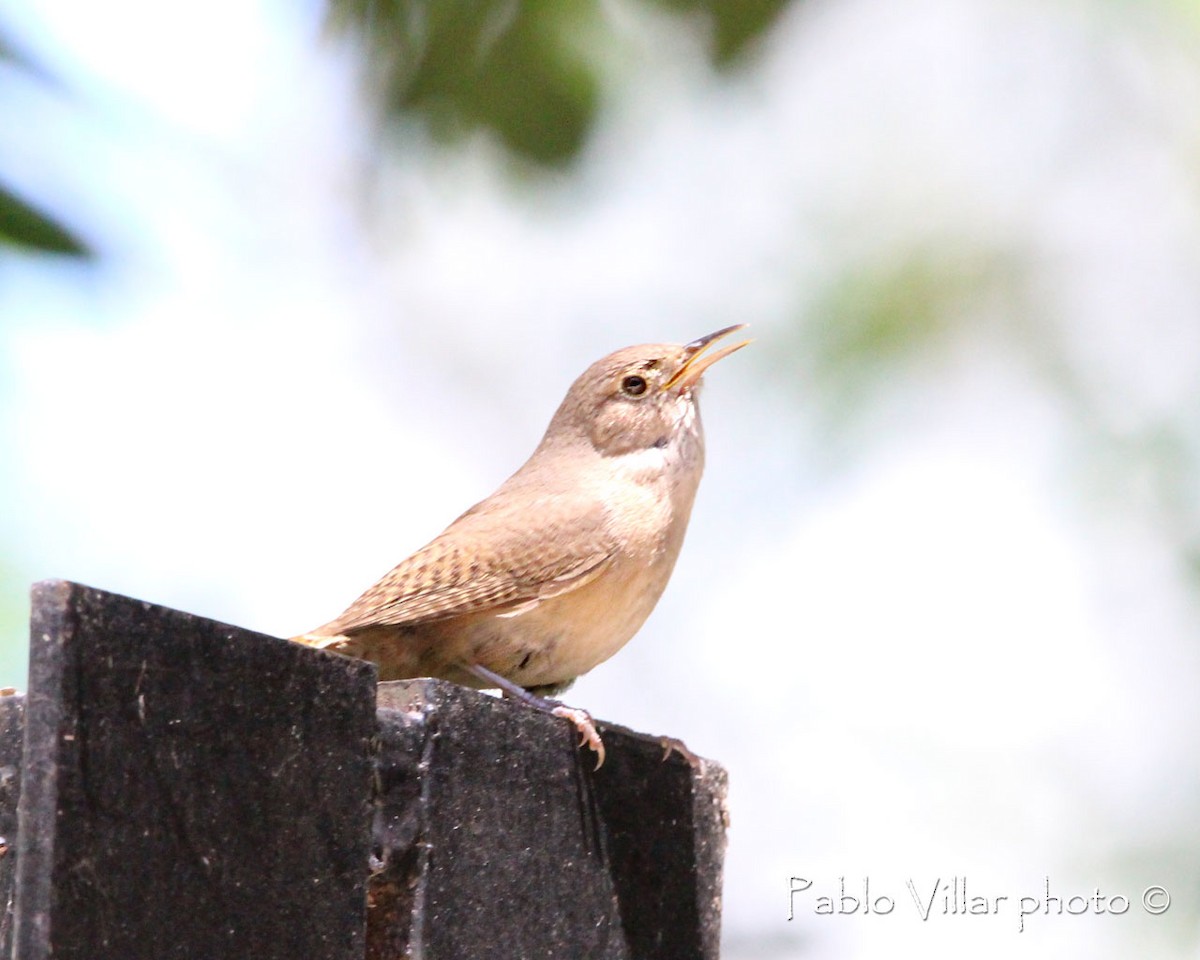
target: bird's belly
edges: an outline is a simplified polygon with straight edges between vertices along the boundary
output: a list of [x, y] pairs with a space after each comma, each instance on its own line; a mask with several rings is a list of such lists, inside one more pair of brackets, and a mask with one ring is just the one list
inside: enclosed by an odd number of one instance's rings
[[471, 625], [472, 660], [525, 687], [552, 686], [569, 682], [615, 654], [640, 628], [660, 597], [670, 570], [625, 570], [617, 567], [586, 586], [544, 601], [515, 617], [489, 616]]

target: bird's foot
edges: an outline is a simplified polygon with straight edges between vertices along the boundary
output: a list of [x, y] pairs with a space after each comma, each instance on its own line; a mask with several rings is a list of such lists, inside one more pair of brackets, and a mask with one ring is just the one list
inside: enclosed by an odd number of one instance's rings
[[586, 745], [596, 753], [597, 757], [594, 769], [598, 770], [603, 764], [605, 759], [605, 749], [602, 741], [589, 714], [584, 710], [559, 704], [548, 711], [554, 716], [566, 719], [573, 723], [581, 736], [579, 747]]
[[605, 750], [601, 739], [589, 714], [582, 709], [568, 707], [556, 701], [538, 696], [504, 677], [478, 664], [463, 663], [463, 669], [499, 689], [506, 695], [540, 711], [568, 720], [574, 724], [581, 736], [580, 747], [587, 745], [597, 754], [596, 771], [603, 764], [605, 757]]
[[705, 771], [705, 763], [704, 759], [693, 753], [681, 739], [661, 735], [659, 739], [664, 751], [662, 759], [664, 763], [673, 753], [678, 753], [697, 774], [703, 775]]

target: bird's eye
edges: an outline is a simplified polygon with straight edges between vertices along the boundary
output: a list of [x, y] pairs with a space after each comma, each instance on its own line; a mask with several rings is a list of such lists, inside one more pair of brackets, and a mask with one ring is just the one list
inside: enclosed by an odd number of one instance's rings
[[622, 380], [621, 389], [626, 395], [634, 397], [640, 396], [646, 392], [647, 386], [647, 382], [644, 377], [637, 375], [629, 375]]

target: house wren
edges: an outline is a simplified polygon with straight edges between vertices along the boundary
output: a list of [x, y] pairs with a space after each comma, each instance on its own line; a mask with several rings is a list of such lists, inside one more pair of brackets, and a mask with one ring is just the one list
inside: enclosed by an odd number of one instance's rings
[[378, 663], [380, 680], [432, 676], [479, 688], [496, 688], [531, 705], [572, 721], [603, 762], [603, 746], [587, 714], [545, 699], [614, 654], [634, 635], [658, 602], [679, 554], [703, 467], [704, 445], [697, 400], [701, 376], [713, 363], [746, 345], [745, 341], [705, 354], [706, 346], [745, 326], [737, 324], [684, 345], [646, 345], [624, 348], [594, 363], [573, 383], [532, 457], [490, 497], [470, 508], [435, 539], [395, 567], [332, 621], [295, 640]]

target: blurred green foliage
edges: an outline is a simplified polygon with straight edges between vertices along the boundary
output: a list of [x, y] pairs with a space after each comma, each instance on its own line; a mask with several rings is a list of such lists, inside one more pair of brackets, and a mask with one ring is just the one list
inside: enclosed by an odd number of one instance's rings
[[683, 14], [699, 14], [707, 21], [710, 37], [710, 55], [715, 66], [725, 66], [734, 63], [753, 42], [773, 25], [786, 4], [785, 0], [702, 0], [659, 0], [661, 5]]
[[[10, 244], [41, 252], [81, 257], [91, 254], [87, 246], [66, 228], [0, 185], [0, 244]], [[33, 75], [42, 75], [37, 66], [20, 52], [10, 40], [0, 31], [0, 64], [19, 69]]]
[[1013, 258], [998, 250], [984, 249], [965, 243], [931, 241], [902, 251], [891, 251], [875, 260], [851, 262], [823, 291], [796, 329], [798, 341], [790, 355], [807, 357], [817, 396], [839, 417], [852, 415], [894, 371], [911, 358], [929, 359], [943, 343], [961, 332], [979, 304], [999, 295], [1008, 301], [1017, 297], [1025, 281]]
[[12, 244], [42, 252], [83, 257], [90, 254], [89, 249], [77, 238], [66, 229], [0, 186], [0, 242]]
[[[390, 118], [420, 116], [439, 139], [452, 140], [480, 128], [490, 131], [515, 155], [548, 166], [564, 166], [576, 157], [592, 127], [600, 99], [601, 76], [591, 52], [604, 44], [608, 27], [599, 0], [331, 0], [330, 25], [336, 31], [353, 33], [367, 48], [368, 72]], [[655, 5], [701, 21], [711, 37], [710, 56], [715, 67], [730, 65], [747, 46], [775, 22], [788, 0], [660, 0]]]

